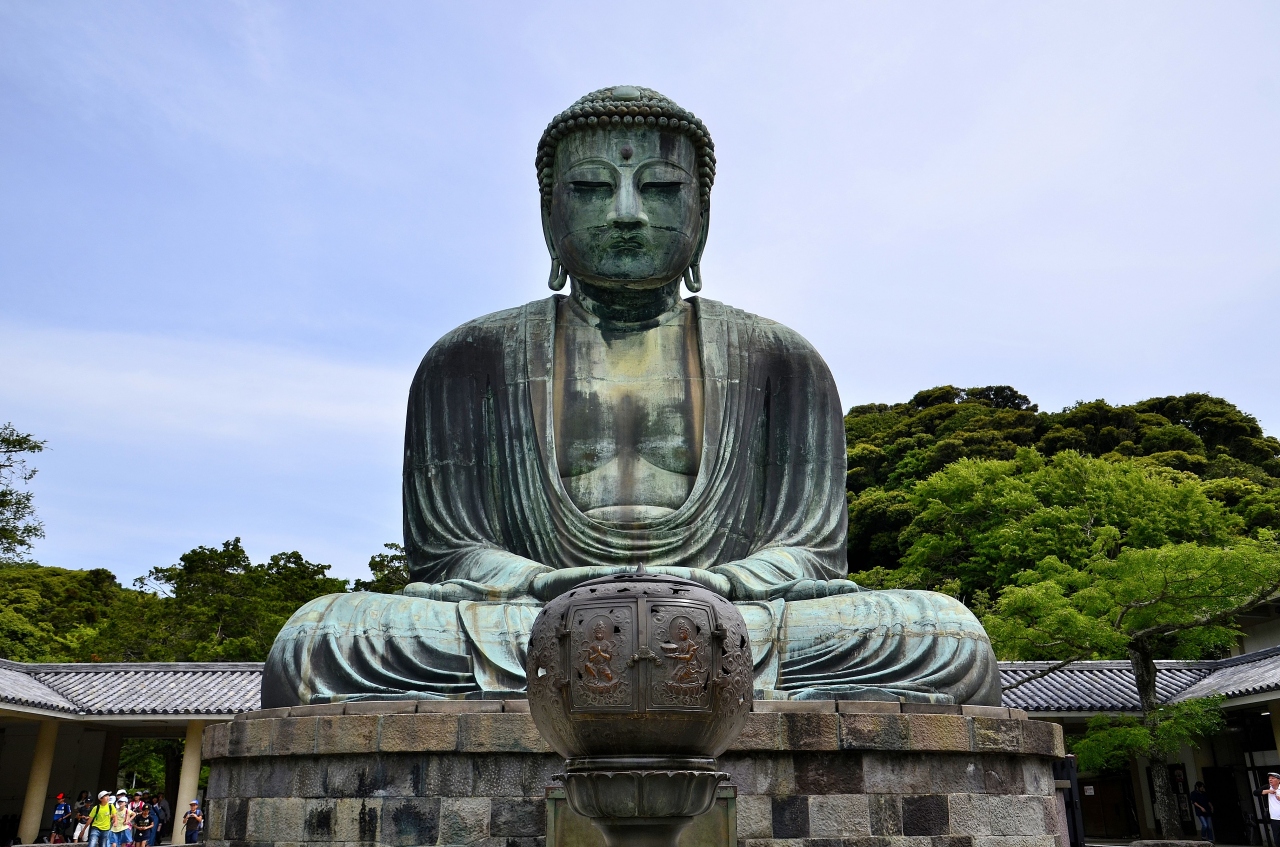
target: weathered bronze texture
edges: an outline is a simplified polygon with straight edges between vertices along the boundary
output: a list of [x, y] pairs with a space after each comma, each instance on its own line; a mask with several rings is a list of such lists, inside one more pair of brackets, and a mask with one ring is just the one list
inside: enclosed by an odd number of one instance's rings
[[712, 806], [718, 784], [729, 776], [716, 768], [715, 760], [739, 735], [751, 710], [752, 654], [746, 623], [735, 605], [692, 581], [643, 571], [583, 582], [547, 604], [533, 624], [526, 668], [531, 716], [544, 739], [567, 760], [563, 784], [568, 803], [576, 813], [592, 819], [609, 845], [674, 845], [681, 830]]
[[[709, 132], [692, 114], [648, 88], [618, 86], [591, 93], [553, 120], [539, 144], [536, 162], [552, 288], [570, 292], [468, 322], [438, 341], [425, 356], [411, 387], [406, 429], [403, 493], [405, 545], [413, 581], [400, 596], [355, 593], [319, 598], [300, 609], [278, 635], [264, 672], [263, 701], [267, 707], [364, 699], [494, 697], [524, 690], [527, 643], [540, 606], [587, 579], [629, 572], [642, 562], [653, 572], [688, 579], [739, 606], [752, 642], [756, 698], [905, 700], [939, 703], [999, 704], [999, 680], [989, 640], [974, 616], [955, 599], [929, 591], [864, 591], [846, 578], [845, 438], [841, 403], [829, 369], [811, 345], [787, 327], [702, 297], [680, 298], [680, 285], [699, 291], [716, 163]], [[650, 667], [659, 656], [686, 681], [670, 680], [673, 698], [709, 661], [701, 646], [673, 636], [669, 655], [652, 645], [627, 652], [608, 634], [587, 646], [585, 691], [605, 701], [622, 697], [618, 655]]]
[[691, 581], [655, 574], [621, 574], [582, 583], [548, 603], [533, 624], [527, 658], [530, 710], [537, 726], [553, 749], [568, 759], [647, 755], [689, 757], [716, 757], [737, 737], [750, 711], [752, 695], [752, 652], [745, 621], [734, 604]]

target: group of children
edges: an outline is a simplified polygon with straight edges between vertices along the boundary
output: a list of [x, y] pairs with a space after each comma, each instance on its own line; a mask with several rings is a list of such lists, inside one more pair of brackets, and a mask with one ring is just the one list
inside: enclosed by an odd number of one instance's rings
[[[57, 795], [53, 818], [53, 842], [85, 842], [91, 847], [154, 847], [160, 830], [169, 818], [170, 812], [168, 804], [163, 797], [136, 791], [131, 801], [124, 789], [114, 794], [108, 791], [99, 792], [96, 803], [92, 802], [88, 791], [82, 791], [74, 807], [66, 802], [64, 794]], [[182, 820], [185, 844], [196, 843], [203, 821], [198, 802], [193, 800]]]

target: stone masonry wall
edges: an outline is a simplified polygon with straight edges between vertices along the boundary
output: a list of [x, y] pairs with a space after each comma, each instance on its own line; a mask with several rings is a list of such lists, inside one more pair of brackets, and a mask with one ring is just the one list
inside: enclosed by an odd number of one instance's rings
[[[480, 847], [545, 847], [545, 789], [564, 765], [543, 743], [522, 701], [425, 701], [314, 706], [258, 712], [206, 730], [203, 753], [211, 765], [206, 836], [211, 847], [293, 847], [297, 845], [476, 845]], [[1050, 762], [1064, 754], [1060, 727], [997, 708], [918, 706], [880, 703], [775, 701], [758, 703], [740, 740], [719, 760], [737, 788], [738, 847], [1060, 847], [1061, 829]]]

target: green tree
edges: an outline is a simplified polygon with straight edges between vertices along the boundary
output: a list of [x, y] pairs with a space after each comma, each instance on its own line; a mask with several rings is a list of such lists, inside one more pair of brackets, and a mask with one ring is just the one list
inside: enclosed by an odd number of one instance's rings
[[43, 526], [36, 517], [33, 501], [33, 493], [23, 488], [38, 472], [27, 464], [27, 457], [44, 450], [44, 442], [37, 440], [30, 435], [18, 432], [11, 422], [0, 427], [0, 564], [22, 561], [36, 539], [43, 537]]
[[1141, 725], [1100, 727], [1085, 749], [1105, 760], [1102, 750], [1117, 750], [1116, 735], [1128, 735], [1130, 745], [1147, 745], [1157, 810], [1167, 838], [1180, 831], [1166, 766], [1172, 749], [1215, 726], [1212, 705], [1171, 710], [1161, 706], [1157, 695], [1155, 658], [1165, 655], [1188, 659], [1218, 653], [1237, 639], [1236, 617], [1269, 599], [1280, 587], [1280, 546], [1266, 529], [1258, 540], [1243, 537], [1226, 546], [1207, 546], [1193, 542], [1171, 543], [1157, 548], [1100, 550], [1078, 568], [1052, 555], [1016, 577], [982, 619], [1000, 657], [1012, 659], [1053, 659], [1058, 668], [1078, 659], [1127, 657], [1133, 667], [1141, 708]]
[[1223, 544], [1238, 535], [1243, 523], [1223, 502], [1209, 497], [1197, 477], [1158, 466], [1091, 458], [1066, 450], [1047, 460], [1031, 448], [1019, 448], [1010, 461], [961, 459], [906, 489], [861, 499], [859, 504], [895, 498], [911, 518], [898, 533], [898, 548], [903, 551], [896, 568], [881, 568], [854, 574], [855, 581], [872, 586], [939, 589], [973, 601], [1007, 586], [1014, 577], [1052, 555], [1078, 569], [1093, 557], [1127, 548], [1149, 548], [1177, 542]]
[[408, 570], [407, 556], [402, 545], [395, 543], [387, 543], [383, 545], [387, 552], [374, 554], [369, 560], [368, 567], [374, 579], [368, 581], [359, 579], [354, 580], [352, 591], [358, 591], [393, 594], [403, 589], [411, 580]]
[[92, 636], [110, 608], [128, 593], [120, 587], [111, 573], [104, 569], [78, 571], [27, 564], [0, 565], [0, 658], [28, 662], [72, 661], [79, 656], [81, 644]]
[[265, 564], [253, 564], [237, 538], [223, 543], [221, 547], [198, 547], [181, 556], [177, 565], [153, 569], [147, 576], [134, 581], [138, 590], [130, 593], [129, 601], [115, 604], [103, 626], [80, 648], [99, 660], [134, 661], [263, 661], [283, 624], [304, 603], [319, 596], [347, 591], [346, 581], [326, 576], [330, 566], [308, 562], [298, 552], [276, 553]]
[[902, 535], [918, 514], [921, 502], [906, 495], [914, 486], [961, 458], [1012, 460], [1020, 448], [1032, 447], [1046, 459], [1066, 451], [1117, 462], [1129, 461], [1193, 474], [1203, 481], [1243, 480], [1255, 486], [1249, 493], [1227, 504], [1251, 534], [1262, 528], [1280, 530], [1280, 440], [1265, 435], [1255, 419], [1223, 399], [1200, 393], [1154, 398], [1126, 406], [1114, 406], [1103, 400], [1078, 403], [1059, 412], [1043, 412], [1025, 396], [1007, 385], [964, 389], [943, 386], [919, 392], [906, 403], [862, 405], [851, 408], [845, 419], [847, 442], [847, 486], [850, 493], [849, 563], [851, 571], [896, 570], [912, 540]]

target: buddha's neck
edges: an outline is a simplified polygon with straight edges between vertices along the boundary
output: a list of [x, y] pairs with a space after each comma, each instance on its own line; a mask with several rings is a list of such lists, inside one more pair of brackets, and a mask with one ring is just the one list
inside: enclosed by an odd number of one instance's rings
[[574, 279], [572, 283], [571, 295], [575, 303], [588, 315], [598, 321], [601, 328], [617, 331], [641, 331], [662, 324], [664, 319], [679, 308], [681, 304], [679, 294], [680, 278], [658, 288], [641, 290], [603, 287]]

